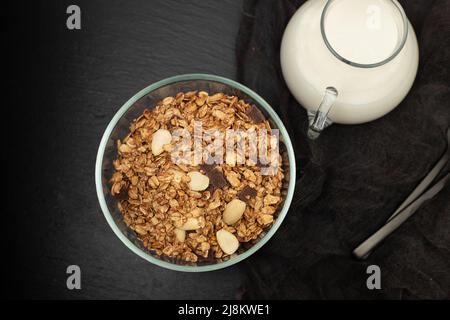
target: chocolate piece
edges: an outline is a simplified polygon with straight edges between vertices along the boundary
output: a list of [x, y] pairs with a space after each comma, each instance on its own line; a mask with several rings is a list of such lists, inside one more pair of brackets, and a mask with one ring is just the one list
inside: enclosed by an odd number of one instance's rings
[[213, 164], [209, 165], [211, 164], [200, 164], [199, 166], [201, 170], [203, 170], [208, 177], [211, 178], [208, 174], [214, 170], [216, 166]]
[[251, 198], [256, 196], [257, 194], [256, 190], [254, 188], [247, 186], [246, 186], [239, 192], [238, 197], [239, 199], [245, 202], [248, 202], [250, 199]]
[[124, 174], [122, 174], [122, 181], [126, 183], [124, 184], [123, 184], [118, 194], [113, 195], [113, 197], [120, 201], [124, 200], [128, 200], [128, 187], [129, 187], [131, 183], [129, 177]]
[[129, 199], [128, 198], [128, 189], [126, 187], [122, 187], [119, 193], [114, 195], [115, 198], [120, 201], [125, 200]]
[[210, 180], [210, 187], [207, 189], [213, 193], [216, 189], [223, 188], [229, 185], [228, 184], [228, 183], [222, 172], [218, 169], [217, 170], [216, 165], [212, 164], [213, 165], [206, 164], [203, 164], [199, 165], [200, 168]]
[[213, 249], [209, 249], [211, 250], [208, 250], [208, 254], [206, 257], [200, 256], [198, 256], [198, 265], [206, 265], [211, 264], [215, 262], [215, 258], [214, 254]]
[[220, 171], [216, 168], [215, 168], [205, 174], [210, 178], [210, 183], [215, 189], [222, 188], [228, 186], [228, 183], [222, 172]]
[[265, 115], [262, 112], [256, 105], [252, 104], [248, 110], [246, 112], [247, 116], [255, 123], [260, 123], [265, 121], [266, 119]]

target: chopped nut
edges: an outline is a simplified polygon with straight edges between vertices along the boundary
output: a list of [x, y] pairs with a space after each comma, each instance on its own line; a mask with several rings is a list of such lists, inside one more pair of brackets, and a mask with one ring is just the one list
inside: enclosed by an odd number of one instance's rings
[[119, 148], [119, 151], [123, 153], [128, 153], [132, 152], [132, 148], [126, 144], [121, 144]]
[[266, 214], [273, 214], [275, 212], [275, 208], [271, 206], [266, 206], [261, 209], [261, 213]]
[[184, 242], [186, 237], [186, 231], [184, 230], [180, 230], [182, 229], [175, 228], [174, 231], [176, 238], [179, 242]]
[[203, 214], [203, 210], [200, 208], [196, 208], [191, 211], [191, 215], [196, 218], [197, 217], [201, 216]]
[[220, 200], [216, 200], [212, 202], [211, 202], [208, 207], [209, 210], [212, 210], [217, 208], [220, 207], [221, 203]]
[[260, 224], [265, 225], [269, 224], [273, 222], [273, 215], [267, 214], [261, 214], [257, 219]]
[[170, 207], [175, 208], [177, 208], [179, 205], [178, 201], [175, 199], [170, 199], [169, 202]]
[[281, 200], [280, 197], [271, 195], [267, 195], [264, 199], [264, 203], [266, 206], [269, 205], [278, 203]]
[[193, 217], [189, 217], [186, 222], [180, 227], [180, 229], [185, 231], [196, 230], [200, 228], [200, 223], [198, 219]]
[[229, 183], [234, 187], [238, 187], [240, 184], [241, 183], [239, 178], [239, 174], [233, 171], [231, 171], [226, 173], [226, 177]]
[[185, 176], [185, 173], [181, 171], [173, 169], [172, 171], [171, 169], [172, 176], [173, 174], [173, 179], [176, 183], [180, 183], [182, 180], [183, 176]]
[[221, 120], [223, 120], [228, 116], [225, 113], [219, 110], [214, 110], [213, 112], [213, 116], [215, 116], [217, 118]]
[[200, 245], [200, 251], [205, 252], [209, 250], [210, 248], [210, 244], [207, 242], [202, 242]]
[[243, 172], [244, 177], [248, 180], [252, 182], [256, 182], [257, 178], [256, 176], [251, 170], [247, 169]]

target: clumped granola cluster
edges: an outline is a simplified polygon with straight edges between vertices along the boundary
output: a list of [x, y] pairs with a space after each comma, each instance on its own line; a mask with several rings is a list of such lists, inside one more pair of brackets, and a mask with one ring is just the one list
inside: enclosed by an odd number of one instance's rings
[[152, 110], [147, 109], [130, 125], [130, 132], [123, 140], [117, 142], [118, 156], [114, 163], [115, 171], [111, 179], [112, 186], [111, 192], [118, 200], [118, 206], [128, 227], [135, 231], [147, 249], [161, 255], [192, 262], [207, 258], [223, 259], [237, 251], [240, 244], [250, 242], [258, 237], [264, 230], [272, 225], [282, 200], [281, 189], [284, 176], [280, 160], [280, 166], [274, 175], [261, 175], [261, 166], [248, 162], [242, 165], [227, 162], [216, 165], [198, 164], [175, 164], [171, 158], [171, 152], [174, 148], [171, 133], [178, 128], [185, 128], [192, 134], [194, 130], [194, 121], [201, 121], [204, 130], [215, 128], [220, 130], [233, 129], [262, 129], [271, 130], [269, 123], [255, 106], [233, 96], [228, 96], [222, 93], [211, 95], [205, 92], [188, 92], [165, 98]]

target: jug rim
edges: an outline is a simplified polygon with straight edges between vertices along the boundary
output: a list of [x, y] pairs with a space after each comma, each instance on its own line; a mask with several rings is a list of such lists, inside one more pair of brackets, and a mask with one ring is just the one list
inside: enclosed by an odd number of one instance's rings
[[367, 64], [354, 62], [344, 57], [337, 52], [333, 47], [329, 41], [326, 34], [325, 27], [326, 14], [332, 3], [337, 0], [328, 0], [324, 7], [322, 11], [320, 23], [321, 34], [326, 46], [329, 50], [336, 58], [345, 63], [349, 65], [354, 67], [365, 68], [372, 68], [381, 66], [391, 61], [400, 53], [404, 46], [406, 42], [408, 35], [408, 20], [404, 11], [402, 7], [397, 0], [389, 0], [395, 7], [399, 12], [402, 19], [403, 29], [404, 31], [402, 37], [397, 46], [390, 56], [387, 58], [375, 63], [371, 63]]

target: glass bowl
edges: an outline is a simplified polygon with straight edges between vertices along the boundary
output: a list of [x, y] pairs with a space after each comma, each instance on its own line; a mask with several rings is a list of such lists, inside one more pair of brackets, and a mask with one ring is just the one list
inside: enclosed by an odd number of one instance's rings
[[[147, 87], [136, 94], [119, 109], [105, 130], [97, 154], [95, 173], [96, 190], [101, 208], [108, 223], [116, 235], [128, 248], [141, 257], [154, 264], [172, 270], [190, 272], [198, 272], [215, 270], [227, 267], [245, 259], [261, 248], [274, 234], [280, 226], [288, 211], [294, 191], [296, 170], [295, 165], [295, 157], [292, 145], [286, 129], [278, 116], [266, 101], [250, 89], [239, 83], [219, 76], [204, 74], [186, 74], [164, 79]], [[285, 178], [282, 190], [284, 201], [275, 215], [276, 219], [272, 225], [261, 234], [259, 238], [250, 243], [243, 245], [237, 253], [223, 260], [206, 261], [195, 263], [189, 263], [154, 254], [145, 248], [134, 232], [127, 227], [117, 206], [117, 200], [111, 196], [109, 180], [113, 172], [113, 161], [117, 156], [116, 141], [128, 135], [130, 123], [141, 114], [145, 108], [153, 108], [159, 101], [168, 96], [174, 96], [180, 92], [196, 91], [194, 90], [205, 91], [211, 94], [221, 92], [230, 95], [234, 95], [258, 106], [261, 111], [265, 114], [272, 127], [280, 130], [280, 152], [282, 156]]]

